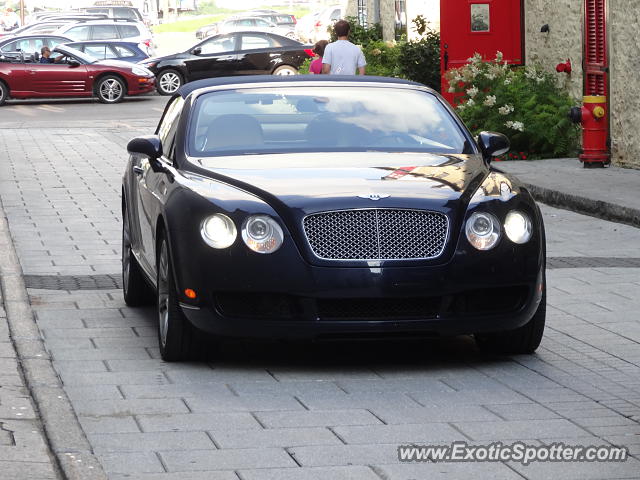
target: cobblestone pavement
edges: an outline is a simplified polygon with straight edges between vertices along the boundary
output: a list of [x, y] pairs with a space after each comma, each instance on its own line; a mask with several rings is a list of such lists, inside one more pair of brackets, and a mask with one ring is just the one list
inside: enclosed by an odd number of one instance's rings
[[[20, 372], [15, 349], [11, 342], [7, 319], [3, 306], [3, 299], [0, 291], [0, 363], [1, 369], [0, 380], [0, 478], [20, 480], [25, 479], [38, 479], [47, 480], [60, 478], [56, 475], [55, 462], [51, 457], [41, 429], [41, 425]], [[0, 249], [6, 246], [0, 242]]]
[[[120, 292], [104, 279], [120, 271], [120, 179], [125, 159], [124, 142], [138, 131], [148, 133], [143, 122], [130, 129], [65, 129], [0, 131], [0, 195], [25, 275], [54, 283], [29, 289], [31, 304], [55, 366], [93, 448], [112, 479], [278, 479], [347, 479], [530, 478], [595, 479], [640, 478], [640, 275], [639, 260], [640, 230], [545, 207], [549, 254], [548, 328], [537, 355], [494, 358], [481, 357], [469, 337], [417, 343], [345, 343], [317, 345], [228, 342], [220, 359], [207, 363], [165, 364], [159, 359], [153, 310], [126, 308]], [[533, 443], [557, 441], [583, 445], [614, 444], [628, 446], [634, 457], [623, 463], [538, 463], [527, 466], [516, 463], [447, 463], [405, 464], [397, 461], [398, 444], [449, 443], [457, 439], [479, 444], [521, 440]], [[46, 279], [52, 276], [64, 277], [58, 282]]]

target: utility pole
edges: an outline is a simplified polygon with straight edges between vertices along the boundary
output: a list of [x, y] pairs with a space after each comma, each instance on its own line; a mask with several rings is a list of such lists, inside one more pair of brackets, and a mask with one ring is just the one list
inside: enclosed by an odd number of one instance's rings
[[24, 25], [25, 15], [25, 7], [24, 0], [20, 0], [19, 8], [20, 10], [20, 25], [22, 26]]

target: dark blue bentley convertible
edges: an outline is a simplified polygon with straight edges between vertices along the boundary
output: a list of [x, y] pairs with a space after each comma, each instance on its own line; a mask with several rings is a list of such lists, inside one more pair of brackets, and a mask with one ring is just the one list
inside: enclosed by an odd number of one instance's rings
[[123, 260], [124, 294], [127, 305], [138, 305], [155, 298], [158, 310], [159, 346], [164, 360], [186, 359], [216, 346], [202, 331], [214, 337], [327, 338], [473, 334], [482, 350], [501, 353], [532, 353], [541, 342], [545, 321], [545, 238], [541, 214], [528, 191], [516, 179], [492, 169], [491, 160], [509, 149], [506, 137], [485, 131], [475, 140], [444, 100], [436, 92], [416, 83], [377, 77], [298, 76], [292, 77], [255, 76], [204, 80], [185, 85], [169, 101], [154, 135], [133, 139], [128, 146], [130, 157], [123, 179]]

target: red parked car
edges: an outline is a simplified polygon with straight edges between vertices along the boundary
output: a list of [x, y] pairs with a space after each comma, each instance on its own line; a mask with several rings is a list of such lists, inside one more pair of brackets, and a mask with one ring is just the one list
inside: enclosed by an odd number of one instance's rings
[[40, 63], [37, 55], [19, 59], [13, 58], [0, 59], [0, 106], [9, 98], [86, 97], [96, 96], [101, 103], [116, 103], [122, 100], [125, 95], [136, 95], [153, 91], [155, 87], [155, 75], [143, 66], [115, 60], [98, 60], [82, 52], [63, 45], [58, 45], [52, 52], [51, 58], [55, 58], [55, 63]]

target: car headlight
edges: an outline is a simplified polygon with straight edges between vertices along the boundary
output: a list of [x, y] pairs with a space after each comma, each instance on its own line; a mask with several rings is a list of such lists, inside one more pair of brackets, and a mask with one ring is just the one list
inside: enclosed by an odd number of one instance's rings
[[237, 231], [235, 225], [231, 219], [225, 215], [221, 214], [215, 214], [203, 220], [201, 228], [201, 235], [204, 241], [213, 248], [222, 249], [230, 247], [234, 242], [237, 235]]
[[483, 212], [475, 212], [468, 219], [465, 227], [466, 237], [473, 247], [479, 250], [488, 250], [494, 247], [497, 243], [500, 237], [500, 226], [499, 222], [495, 216], [491, 214]]
[[143, 76], [153, 76], [152, 72], [146, 68], [139, 66], [133, 66], [132, 68], [132, 72], [134, 75]]
[[255, 215], [246, 219], [242, 227], [242, 237], [246, 245], [252, 250], [258, 253], [272, 253], [279, 249], [283, 242], [283, 231], [277, 222], [270, 217], [265, 215]]
[[505, 232], [508, 238], [513, 242], [517, 244], [523, 244], [529, 241], [532, 235], [532, 224], [530, 218], [523, 212], [512, 210], [507, 215], [505, 219], [504, 226]]

